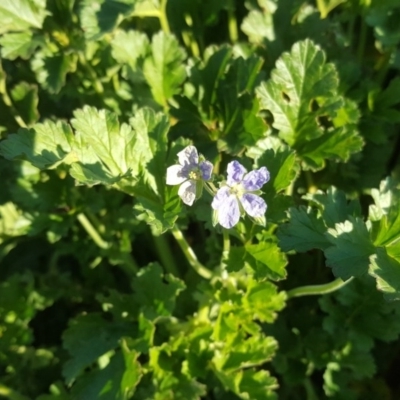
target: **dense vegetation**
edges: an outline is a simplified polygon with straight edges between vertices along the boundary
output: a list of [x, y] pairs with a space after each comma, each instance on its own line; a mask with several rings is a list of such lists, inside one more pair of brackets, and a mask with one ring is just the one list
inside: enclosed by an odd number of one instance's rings
[[390, 0], [0, 0], [0, 397], [12, 400], [196, 400], [273, 399], [292, 400], [391, 400], [400, 399], [400, 135], [400, 1]]

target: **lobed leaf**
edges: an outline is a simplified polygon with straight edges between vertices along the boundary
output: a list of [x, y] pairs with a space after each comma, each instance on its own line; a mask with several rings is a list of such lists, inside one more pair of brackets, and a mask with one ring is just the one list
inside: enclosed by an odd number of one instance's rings
[[37, 51], [31, 61], [31, 66], [36, 75], [37, 79], [41, 86], [51, 93], [58, 93], [65, 86], [67, 74], [75, 70], [76, 66], [76, 57], [70, 54], [61, 53], [57, 54], [52, 54], [45, 51]]
[[135, 136], [131, 127], [126, 124], [120, 125], [117, 116], [113, 113], [103, 110], [99, 111], [92, 107], [86, 106], [82, 109], [74, 112], [74, 119], [71, 120], [71, 124], [76, 132], [76, 138], [78, 142], [85, 143], [91, 147], [94, 152], [102, 161], [112, 176], [117, 176], [125, 174], [132, 168], [129, 162], [132, 158], [133, 149], [135, 141]]
[[300, 252], [308, 251], [316, 248], [317, 249], [325, 250], [330, 244], [325, 234], [326, 232], [326, 227], [323, 220], [310, 208], [302, 206], [299, 209], [291, 208], [288, 213], [289, 222], [280, 226], [277, 235], [279, 239], [279, 245], [284, 252], [294, 250]]
[[2, 23], [0, 27], [0, 34], [11, 31], [24, 31], [31, 28], [41, 29], [45, 16], [49, 14], [46, 10], [46, 4], [45, 0], [2, 0], [0, 7], [0, 19]]
[[6, 59], [13, 60], [19, 57], [25, 59], [29, 59], [32, 55], [38, 46], [42, 44], [43, 40], [41, 37], [35, 37], [31, 31], [27, 30], [22, 32], [16, 32], [4, 34], [0, 39], [1, 51], [1, 56]]
[[316, 205], [321, 210], [321, 214], [327, 227], [334, 228], [335, 224], [345, 222], [350, 216], [357, 217], [361, 217], [361, 210], [359, 202], [354, 200], [349, 201], [343, 191], [338, 190], [334, 187], [330, 187], [326, 192], [318, 191], [316, 193], [305, 195], [303, 198], [307, 200], [312, 204]]
[[180, 86], [186, 78], [185, 68], [183, 62], [186, 58], [186, 53], [179, 45], [178, 40], [173, 36], [160, 32], [153, 36], [151, 46], [151, 55], [145, 59], [143, 67], [143, 73], [151, 89], [154, 99], [161, 105], [165, 106], [170, 98], [177, 93]]
[[[71, 359], [64, 364], [63, 371], [67, 384], [71, 384], [85, 369], [93, 364], [101, 356], [107, 352], [115, 349], [118, 345], [120, 339], [124, 336], [129, 336], [134, 333], [133, 328], [130, 323], [124, 322], [112, 322], [104, 320], [99, 314], [86, 314], [78, 317], [71, 322], [69, 328], [63, 333], [63, 347], [71, 354]], [[96, 335], [92, 334], [97, 331]]]
[[303, 160], [307, 168], [318, 169], [324, 167], [325, 159], [332, 159], [347, 160], [350, 154], [360, 151], [363, 143], [354, 126], [342, 126], [341, 121], [336, 119], [339, 112], [347, 104], [337, 92], [339, 83], [336, 69], [333, 64], [326, 63], [324, 52], [310, 40], [294, 43], [290, 53], [285, 53], [279, 58], [268, 82], [261, 84], [256, 91], [262, 107], [272, 113], [273, 119], [272, 126], [279, 131], [279, 137], [295, 149]]
[[163, 277], [161, 267], [156, 263], [150, 263], [147, 267], [140, 270], [137, 276], [135, 292], [134, 296], [138, 304], [140, 304], [144, 317], [151, 321], [153, 321], [160, 317], [171, 316], [174, 309], [176, 297], [185, 288], [185, 284], [179, 279], [171, 275], [167, 275]]
[[378, 248], [375, 254], [371, 255], [370, 260], [369, 274], [376, 279], [377, 289], [383, 292], [385, 299], [390, 301], [395, 300], [400, 300], [400, 262], [395, 258], [390, 257], [385, 248]]
[[332, 267], [334, 275], [346, 280], [352, 276], [360, 276], [368, 271], [369, 258], [374, 252], [374, 246], [372, 245], [366, 225], [360, 218], [351, 218], [343, 223], [339, 223], [335, 225], [335, 229], [329, 228], [327, 237], [333, 246], [325, 249], [326, 262], [329, 267]]
[[43, 123], [37, 124], [32, 129], [20, 128], [17, 134], [10, 134], [7, 139], [0, 143], [0, 152], [6, 159], [15, 159], [13, 158], [25, 159], [31, 163], [36, 167], [40, 169], [48, 168], [64, 159], [71, 152], [74, 141], [73, 133], [69, 125], [60, 121], [56, 123], [48, 121]]
[[98, 0], [94, 1], [90, 0], [83, 0], [79, 14], [81, 26], [85, 34], [86, 39], [89, 41], [97, 40], [103, 37], [103, 35], [115, 29], [122, 21], [125, 18], [133, 11], [135, 0]]
[[260, 280], [268, 278], [272, 280], [280, 280], [286, 278], [286, 271], [285, 269], [287, 262], [285, 255], [281, 252], [278, 246], [275, 242], [266, 240], [256, 244], [245, 245], [246, 256], [246, 260], [251, 267], [255, 272], [255, 278]]

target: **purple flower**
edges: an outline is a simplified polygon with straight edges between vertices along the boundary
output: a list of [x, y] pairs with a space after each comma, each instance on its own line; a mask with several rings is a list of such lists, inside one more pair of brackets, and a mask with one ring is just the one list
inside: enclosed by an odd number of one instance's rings
[[202, 180], [210, 180], [213, 168], [213, 165], [208, 161], [199, 161], [199, 158], [197, 150], [194, 146], [188, 146], [176, 155], [178, 155], [179, 164], [168, 167], [167, 170], [166, 183], [169, 185], [180, 185], [178, 193], [184, 203], [188, 205], [192, 205], [197, 196], [201, 191], [203, 183]]
[[264, 217], [267, 207], [267, 205], [261, 197], [257, 195], [262, 186], [270, 179], [270, 174], [266, 167], [261, 167], [260, 169], [249, 172], [237, 161], [233, 161], [228, 164], [227, 171], [227, 185], [220, 188], [217, 192], [212, 202], [212, 207], [215, 211], [218, 223], [225, 228], [229, 229], [238, 223], [241, 215], [245, 213], [256, 220]]

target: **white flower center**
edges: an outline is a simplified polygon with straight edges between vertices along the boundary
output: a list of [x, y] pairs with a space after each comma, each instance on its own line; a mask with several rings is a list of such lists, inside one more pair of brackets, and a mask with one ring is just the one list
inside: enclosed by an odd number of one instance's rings
[[246, 192], [244, 188], [241, 183], [238, 183], [231, 187], [230, 188], [230, 194], [232, 194], [238, 197], [240, 197]]
[[188, 173], [188, 178], [192, 180], [200, 180], [202, 176], [201, 171], [196, 167]]

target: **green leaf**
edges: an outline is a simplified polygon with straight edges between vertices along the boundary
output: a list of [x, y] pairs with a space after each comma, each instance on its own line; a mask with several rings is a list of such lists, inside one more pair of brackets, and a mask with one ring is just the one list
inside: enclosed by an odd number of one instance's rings
[[18, 133], [8, 135], [7, 139], [0, 143], [0, 152], [6, 159], [15, 159], [13, 158], [25, 159], [30, 162], [36, 167], [40, 169], [45, 169], [61, 161], [71, 152], [74, 139], [70, 126], [60, 121], [56, 123], [48, 121], [43, 123], [37, 124], [31, 129], [20, 128]]
[[385, 215], [391, 212], [391, 208], [396, 208], [399, 201], [400, 195], [400, 189], [397, 188], [398, 184], [395, 180], [389, 177], [380, 183], [379, 189], [371, 189], [371, 195], [375, 204], [369, 206], [369, 220], [374, 221], [378, 221]]
[[266, 125], [262, 118], [258, 114], [259, 108], [257, 100], [247, 93], [239, 97], [235, 89], [232, 87], [218, 90], [218, 97], [216, 106], [220, 111], [224, 126], [221, 136], [218, 142], [218, 147], [220, 151], [225, 151], [231, 154], [239, 154], [245, 147], [253, 145], [260, 137], [263, 137], [266, 130]]
[[45, 0], [3, 0], [0, 5], [0, 19], [2, 23], [0, 27], [0, 34], [10, 31], [24, 31], [31, 28], [41, 29], [42, 27], [43, 21], [48, 13], [45, 8], [46, 4]]
[[245, 267], [245, 260], [246, 252], [244, 248], [245, 247], [231, 246], [228, 257], [227, 264], [227, 270], [231, 272], [237, 272], [241, 270], [241, 269]]
[[181, 203], [177, 194], [178, 186], [165, 189], [163, 202], [144, 196], [140, 194], [134, 207], [135, 211], [138, 213], [137, 216], [138, 220], [142, 220], [151, 226], [154, 235], [158, 236], [170, 229], [172, 229], [181, 211]]
[[157, 400], [161, 400], [169, 398], [173, 398], [179, 400], [198, 400], [206, 394], [205, 386], [196, 380], [191, 378], [187, 373], [189, 371], [180, 371], [184, 364], [182, 362], [182, 355], [177, 352], [176, 344], [165, 343], [159, 347], [154, 346], [150, 351], [150, 359], [149, 363], [153, 370], [153, 382], [155, 389], [151, 398]]
[[147, 108], [138, 110], [134, 117], [130, 119], [130, 125], [124, 123], [120, 125], [116, 114], [105, 110], [99, 110], [88, 106], [74, 112], [75, 118], [70, 122], [76, 130], [74, 152], [79, 162], [72, 165], [71, 174], [78, 180], [88, 184], [93, 184], [97, 183], [110, 184], [120, 181], [118, 187], [123, 191], [143, 197], [152, 202], [157, 209], [164, 204], [158, 197], [163, 195], [167, 141], [166, 137], [169, 126], [166, 117]]
[[379, 190], [373, 189], [371, 192], [372, 197], [374, 198], [375, 204], [370, 206], [369, 214], [369, 218], [373, 223], [373, 241], [375, 246], [398, 247], [400, 244], [400, 215], [398, 211], [400, 206], [400, 189], [398, 183], [388, 177], [386, 180], [381, 182]]
[[277, 395], [273, 391], [278, 388], [278, 384], [276, 378], [271, 376], [269, 372], [265, 370], [260, 370], [258, 371], [250, 369], [245, 371], [244, 369], [241, 381], [239, 387], [240, 394], [243, 399], [272, 400], [277, 400]]
[[[241, 26], [241, 30], [248, 36], [250, 42], [257, 44], [262, 44], [266, 40], [273, 42], [275, 39], [275, 32], [273, 20], [273, 14], [275, 9], [264, 12], [257, 10], [251, 10], [248, 15], [244, 18]], [[273, 4], [272, 2], [269, 4]]]
[[291, 151], [288, 146], [284, 145], [280, 139], [272, 136], [267, 136], [266, 138], [258, 140], [254, 146], [249, 147], [246, 153], [249, 157], [253, 158], [257, 167], [266, 166], [270, 173], [270, 180], [262, 189], [265, 195], [263, 196], [267, 203], [268, 207], [266, 216], [269, 221], [276, 223], [281, 222], [286, 219], [286, 212], [293, 204], [293, 198], [279, 193], [288, 188], [293, 184], [299, 172], [300, 163], [294, 151]]
[[229, 373], [239, 369], [253, 367], [261, 364], [267, 361], [271, 360], [277, 348], [277, 343], [275, 339], [271, 337], [267, 337], [261, 334], [244, 338], [244, 331], [238, 334], [233, 341], [227, 345], [225, 345], [222, 351], [216, 353], [213, 358], [212, 362], [217, 370], [222, 370]]
[[307, 200], [311, 204], [316, 206], [319, 208], [324, 221], [327, 227], [334, 228], [335, 224], [345, 222], [350, 216], [357, 217], [361, 217], [361, 208], [359, 202], [355, 200], [349, 201], [343, 191], [338, 190], [334, 187], [330, 187], [326, 192], [318, 191], [316, 193], [305, 195], [303, 198]]
[[369, 9], [365, 19], [368, 25], [374, 28], [374, 33], [377, 40], [383, 48], [391, 48], [397, 46], [400, 41], [400, 30], [397, 23], [400, 16], [400, 8], [397, 2], [385, 1]]
[[259, 325], [254, 321], [257, 320], [264, 322], [271, 323], [275, 321], [277, 317], [277, 312], [283, 309], [285, 305], [286, 294], [283, 292], [278, 293], [275, 285], [268, 281], [258, 282], [248, 274], [245, 281], [241, 282], [247, 286], [245, 290], [238, 288], [223, 288], [217, 291], [215, 295], [221, 305], [218, 314], [217, 319], [213, 327], [213, 339], [220, 342], [224, 342], [226, 347], [226, 352], [233, 342], [239, 343], [238, 335], [259, 335], [260, 329]]
[[101, 356], [107, 352], [116, 348], [121, 338], [125, 336], [130, 336], [134, 333], [133, 326], [127, 322], [111, 322], [104, 319], [99, 314], [87, 314], [78, 317], [71, 321], [69, 328], [63, 333], [63, 346], [70, 354], [72, 358], [65, 363], [63, 369], [63, 374], [68, 384], [74, 381], [85, 369], [93, 364]]
[[400, 300], [400, 262], [388, 255], [385, 248], [378, 248], [375, 253], [370, 258], [369, 274], [375, 278], [377, 282], [377, 288], [384, 293], [385, 300]]
[[117, 25], [119, 25], [126, 16], [128, 16], [133, 9], [134, 0], [83, 0], [79, 15], [82, 29], [83, 29], [86, 39], [90, 41], [99, 39], [106, 33], [113, 31]]
[[395, 246], [399, 245], [400, 239], [400, 216], [398, 211], [400, 206], [399, 201], [395, 207], [391, 208], [389, 213], [387, 215], [383, 215], [380, 221], [378, 231], [374, 241], [375, 246], [387, 246], [385, 247]]
[[186, 58], [186, 53], [179, 45], [179, 43], [174, 36], [160, 32], [153, 36], [151, 46], [151, 55], [145, 59], [143, 70], [144, 75], [150, 87], [155, 100], [161, 105], [165, 106], [170, 98], [177, 93], [180, 86], [186, 77], [185, 67], [183, 63]]
[[375, 251], [374, 246], [372, 245], [366, 225], [362, 219], [350, 217], [347, 222], [336, 224], [335, 229], [329, 229], [327, 237], [333, 245], [325, 250], [326, 264], [333, 269], [334, 276], [346, 280], [352, 276], [360, 276], [368, 271], [369, 258]]
[[39, 100], [38, 95], [38, 89], [36, 85], [31, 85], [25, 82], [21, 82], [12, 88], [11, 93], [10, 93], [15, 107], [24, 121], [28, 126], [36, 122], [39, 118], [39, 113], [37, 108]]
[[120, 64], [126, 63], [134, 70], [136, 70], [140, 59], [141, 61], [148, 53], [150, 49], [148, 37], [144, 33], [132, 30], [126, 31], [118, 30], [111, 41], [112, 53], [113, 58]]
[[199, 77], [202, 83], [204, 90], [204, 94], [202, 100], [202, 109], [209, 115], [211, 111], [211, 105], [216, 101], [216, 92], [219, 80], [223, 77], [228, 63], [232, 55], [232, 49], [226, 45], [214, 51], [210, 47], [205, 55], [207, 60], [204, 68], [199, 73]]
[[[271, 136], [265, 138], [258, 141], [253, 147], [249, 148], [246, 154], [250, 157], [254, 158], [257, 167], [266, 166], [270, 173], [270, 180], [264, 189], [271, 198], [277, 193], [278, 193], [290, 186], [299, 173], [299, 164], [295, 152], [289, 149], [289, 147], [283, 144], [278, 140]], [[270, 190], [272, 184], [273, 191]]]
[[163, 276], [161, 267], [156, 263], [151, 263], [146, 267], [141, 269], [137, 276], [135, 298], [139, 305], [140, 304], [145, 318], [152, 321], [153, 321], [161, 317], [171, 316], [175, 306], [175, 301], [178, 294], [185, 288], [185, 284], [179, 279], [169, 274]]
[[266, 198], [268, 207], [267, 211], [266, 216], [269, 222], [276, 223], [280, 223], [284, 222], [287, 218], [286, 216], [289, 208], [294, 206], [294, 202], [292, 197], [283, 194], [279, 194], [275, 195], [271, 198], [271, 192], [268, 190], [266, 190], [266, 194], [262, 197]]
[[130, 119], [130, 123], [135, 132], [135, 141], [131, 156], [131, 169], [134, 176], [138, 173], [142, 174], [144, 183], [157, 195], [162, 195], [165, 185], [165, 175], [166, 167], [165, 163], [167, 155], [167, 135], [169, 127], [169, 123], [166, 115], [159, 113], [155, 113], [151, 108], [144, 108], [135, 113], [134, 117]]
[[46, 54], [48, 52], [40, 51], [35, 53], [34, 57], [31, 62], [32, 70], [36, 73], [37, 81], [47, 90], [51, 93], [58, 93], [65, 85], [67, 74], [75, 70], [76, 66], [76, 57], [73, 55], [64, 53], [56, 54]]
[[269, 371], [261, 370], [256, 372], [255, 369], [250, 369], [235, 371], [227, 374], [225, 371], [218, 371], [215, 373], [225, 388], [236, 394], [239, 398], [244, 399], [276, 400], [278, 396], [273, 392], [278, 386], [276, 378], [270, 376]]
[[327, 229], [323, 221], [312, 208], [301, 206], [299, 209], [291, 208], [288, 213], [289, 222], [280, 226], [277, 233], [279, 240], [279, 245], [284, 252], [294, 250], [298, 252], [305, 252], [316, 248], [323, 250], [331, 245], [325, 235]]
[[286, 278], [286, 272], [285, 267], [287, 263], [287, 260], [285, 256], [280, 250], [277, 244], [270, 239], [263, 239], [257, 244], [249, 244], [244, 247], [240, 247], [232, 246], [230, 250], [227, 265], [228, 271], [235, 272], [239, 271], [246, 266], [249, 266], [254, 272], [254, 277], [258, 280], [263, 280], [267, 279], [276, 280], [280, 280]]
[[257, 244], [246, 245], [245, 247], [247, 255], [246, 259], [251, 267], [255, 270], [255, 278], [260, 280], [265, 279], [280, 280], [286, 278], [286, 272], [285, 268], [287, 261], [285, 255], [281, 252], [276, 243], [270, 240], [264, 240]]
[[234, 154], [241, 152], [243, 147], [252, 145], [260, 138], [264, 136], [267, 126], [263, 119], [258, 115], [259, 111], [259, 105], [258, 100], [254, 98], [253, 91], [254, 87], [260, 80], [263, 61], [260, 57], [253, 55], [246, 59], [239, 57], [230, 62], [228, 71], [218, 82], [214, 106], [223, 123], [223, 127], [218, 145], [219, 148]]
[[[83, 109], [74, 111], [74, 118], [71, 123], [76, 132], [76, 140], [82, 143], [87, 143], [105, 166], [111, 175], [115, 177], [121, 176], [125, 174], [131, 169], [137, 170], [137, 166], [131, 165], [131, 161], [133, 157], [136, 138], [134, 132], [130, 126], [126, 124], [119, 124], [118, 118], [114, 113], [104, 110], [98, 110], [92, 107], [86, 106]], [[83, 164], [87, 164], [84, 160], [80, 160]]]
[[33, 33], [29, 31], [25, 31], [23, 32], [9, 33], [4, 35], [0, 37], [1, 55], [4, 59], [14, 60], [19, 57], [26, 59], [30, 58], [37, 47], [42, 44], [43, 41], [42, 38], [34, 37]]
[[371, 103], [372, 111], [374, 117], [380, 120], [386, 121], [390, 123], [396, 122], [400, 122], [400, 113], [397, 106], [400, 104], [400, 100], [398, 94], [400, 90], [400, 78], [398, 77], [393, 79], [392, 79], [387, 88], [378, 93]]
[[325, 165], [325, 160], [328, 159], [336, 161], [346, 161], [350, 158], [351, 154], [360, 152], [364, 144], [363, 140], [356, 129], [354, 125], [348, 125], [346, 126], [327, 130], [323, 136], [307, 143], [299, 150], [303, 159], [309, 168], [315, 170], [322, 169]]
[[90, 186], [93, 185], [100, 184], [111, 185], [117, 182], [121, 179], [121, 175], [113, 175], [104, 165], [101, 160], [95, 152], [95, 150], [85, 142], [82, 136], [76, 138], [73, 153], [72, 163], [70, 167], [70, 175], [79, 182]]
[[400, 302], [388, 302], [383, 299], [382, 293], [374, 289], [375, 282], [370, 276], [366, 275], [362, 277], [357, 278], [337, 292], [333, 296], [321, 296], [319, 302], [323, 311], [328, 314], [325, 319], [323, 325], [324, 329], [330, 333], [337, 339], [346, 335], [345, 339], [343, 344], [349, 345], [348, 339], [352, 337], [352, 342], [351, 346], [356, 350], [370, 350], [373, 346], [373, 339], [375, 339], [387, 342], [397, 339], [400, 332], [400, 320], [398, 317], [400, 310]]
[[[272, 71], [270, 80], [259, 87], [257, 91], [262, 106], [273, 114], [274, 120], [273, 125], [279, 132], [279, 136], [291, 146], [322, 136], [323, 132], [317, 122], [317, 117], [322, 115], [335, 116], [331, 113], [339, 108], [342, 101], [336, 94], [338, 83], [337, 73], [333, 64], [326, 64], [325, 59], [325, 54], [309, 40], [295, 43], [290, 53], [284, 53], [276, 63], [276, 68]], [[310, 110], [311, 102], [316, 102], [315, 106], [318, 107], [316, 111]], [[330, 97], [331, 101], [321, 103]]]
[[129, 400], [135, 391], [135, 387], [138, 383], [141, 377], [141, 369], [140, 365], [137, 361], [138, 353], [123, 348], [122, 354], [119, 352], [113, 356], [105, 368], [89, 372], [79, 379], [72, 389], [72, 395], [74, 399], [79, 400], [95, 399], [114, 400]]
[[262, 282], [258, 282], [255, 280], [250, 280], [245, 294], [242, 300], [243, 305], [247, 312], [255, 318], [262, 322], [273, 323], [277, 317], [277, 312], [283, 309], [285, 305], [286, 296], [284, 292], [278, 293], [275, 285], [267, 281]]
[[51, 393], [50, 395], [46, 394], [41, 394], [43, 395], [38, 396], [36, 400], [69, 400], [70, 398], [68, 393], [67, 390], [64, 385], [61, 381], [54, 382], [56, 383], [51, 384], [49, 390]]
[[298, 152], [308, 168], [321, 169], [324, 165], [324, 159], [333, 159], [346, 160], [350, 154], [361, 149], [363, 141], [353, 127], [343, 126], [340, 119], [336, 119], [341, 109], [346, 106], [341, 96], [337, 95], [339, 81], [334, 65], [325, 62], [325, 53], [309, 40], [305, 40], [294, 45], [290, 53], [284, 53], [276, 63], [276, 68], [272, 71], [270, 80], [257, 88], [257, 92], [262, 108], [270, 111], [273, 116], [273, 127], [279, 131], [279, 136]]

